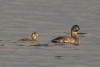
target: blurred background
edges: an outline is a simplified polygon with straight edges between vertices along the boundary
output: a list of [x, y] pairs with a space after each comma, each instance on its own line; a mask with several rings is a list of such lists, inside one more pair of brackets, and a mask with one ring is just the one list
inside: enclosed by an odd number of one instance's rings
[[[57, 67], [82, 67], [100, 67], [100, 22], [100, 0], [0, 0], [0, 67]], [[78, 24], [80, 27], [80, 31], [78, 32], [88, 33], [84, 36], [86, 37], [80, 37], [80, 46], [75, 46], [71, 48], [65, 48], [65, 44], [64, 46], [57, 46], [49, 41], [57, 36], [63, 35], [67, 35], [70, 36], [70, 29], [74, 24]], [[27, 42], [21, 43], [16, 40], [26, 37], [29, 38], [32, 32], [36, 32], [40, 33], [40, 36], [38, 40], [38, 43], [47, 44], [51, 45], [47, 47], [43, 46], [41, 47], [29, 46], [35, 44], [33, 43]], [[21, 45], [23, 46], [18, 46]]]

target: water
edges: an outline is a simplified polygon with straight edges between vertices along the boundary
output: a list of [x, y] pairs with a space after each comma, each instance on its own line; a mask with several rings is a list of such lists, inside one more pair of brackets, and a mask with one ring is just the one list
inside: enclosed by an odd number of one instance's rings
[[[100, 67], [100, 41], [99, 43], [100, 37], [100, 1], [98, 0], [8, 0], [0, 0], [0, 67]], [[64, 45], [57, 45], [50, 42], [50, 40], [56, 37], [56, 36], [65, 35], [66, 33], [63, 32], [67, 32], [67, 36], [68, 34], [69, 36], [71, 26], [75, 24], [78, 24], [80, 27], [80, 31], [78, 32], [89, 33], [84, 35], [86, 37], [81, 37], [80, 35], [80, 41], [81, 41], [79, 46], [69, 45], [70, 44]], [[34, 32], [34, 31], [40, 33], [41, 36], [38, 38], [38, 42], [33, 43], [31, 42], [20, 42], [16, 40], [26, 37], [30, 37], [31, 33]], [[44, 46], [33, 46], [35, 44], [39, 44]]]

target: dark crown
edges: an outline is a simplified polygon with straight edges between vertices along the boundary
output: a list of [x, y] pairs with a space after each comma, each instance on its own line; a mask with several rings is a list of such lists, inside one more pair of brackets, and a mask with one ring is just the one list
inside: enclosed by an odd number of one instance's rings
[[73, 25], [71, 29], [71, 31], [72, 31], [76, 32], [80, 30], [79, 25]]

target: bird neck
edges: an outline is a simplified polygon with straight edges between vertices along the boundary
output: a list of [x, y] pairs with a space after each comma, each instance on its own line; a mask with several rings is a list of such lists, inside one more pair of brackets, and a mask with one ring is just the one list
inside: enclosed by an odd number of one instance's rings
[[71, 31], [71, 37], [76, 38], [78, 38], [77, 33], [78, 32]]
[[36, 40], [37, 38], [38, 37], [34, 35], [30, 36], [32, 37], [32, 40]]
[[32, 40], [36, 40], [37, 39], [36, 35], [35, 37], [32, 37]]

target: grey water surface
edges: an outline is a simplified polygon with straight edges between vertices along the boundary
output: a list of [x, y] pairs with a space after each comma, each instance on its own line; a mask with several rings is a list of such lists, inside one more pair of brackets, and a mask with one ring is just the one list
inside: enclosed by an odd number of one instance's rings
[[[100, 67], [100, 0], [0, 0], [0, 67]], [[69, 44], [57, 44], [59, 45], [49, 42], [54, 38], [58, 36], [65, 35], [71, 36], [70, 35], [70, 29], [74, 24], [78, 24], [80, 27], [80, 31], [78, 32], [86, 33], [88, 33], [81, 36], [80, 34], [80, 45], [78, 46], [73, 45]], [[40, 37], [38, 38], [38, 42], [19, 42], [18, 40], [22, 38], [30, 38], [32, 32], [36, 32], [40, 33]], [[40, 45], [38, 46], [33, 46], [35, 45]]]

